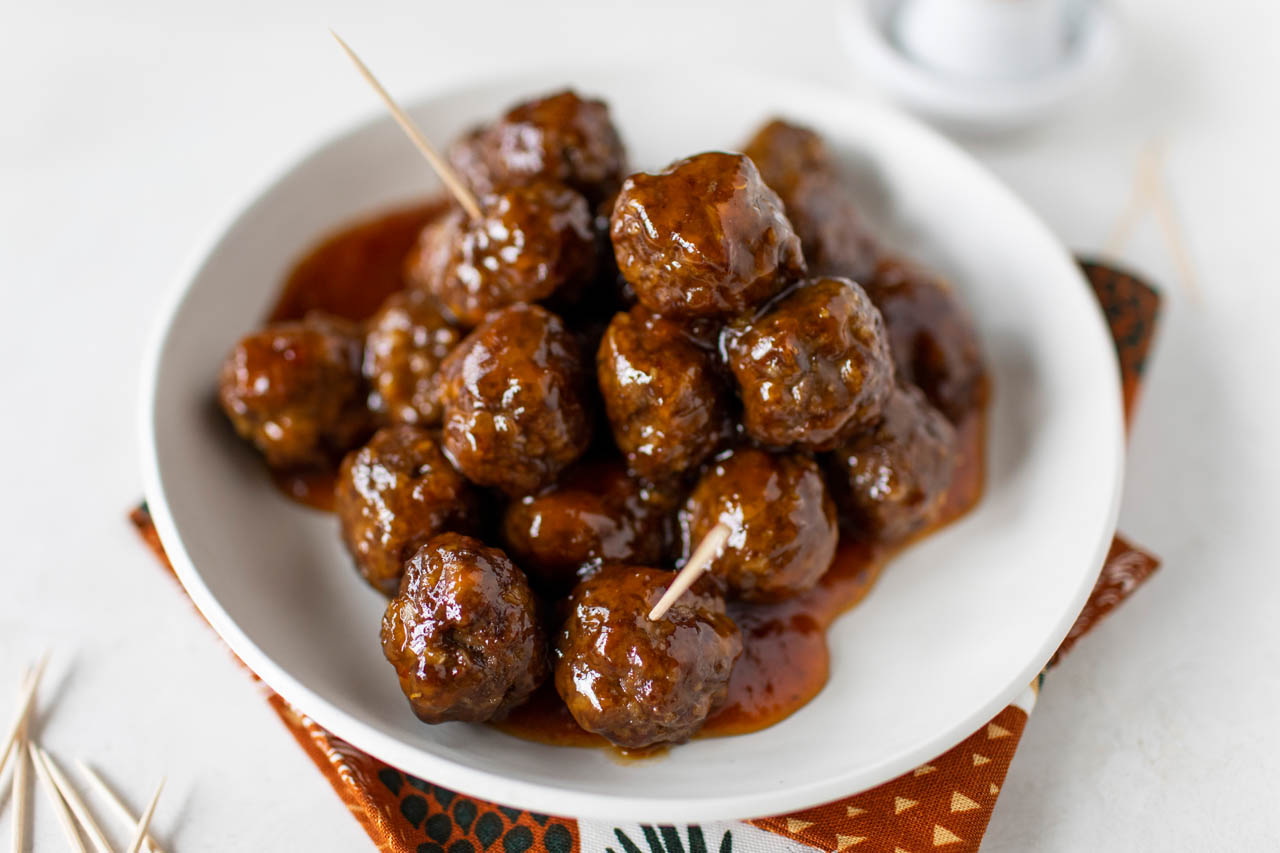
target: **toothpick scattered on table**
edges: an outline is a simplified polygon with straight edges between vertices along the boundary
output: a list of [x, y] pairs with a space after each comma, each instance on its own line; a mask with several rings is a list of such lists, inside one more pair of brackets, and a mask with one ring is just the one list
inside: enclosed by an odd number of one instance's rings
[[67, 804], [39, 754], [37, 746], [31, 742], [27, 742], [27, 751], [38, 778], [52, 805], [72, 847], [82, 853], [88, 853]]
[[[80, 773], [110, 806], [123, 824], [132, 830], [138, 825], [138, 819], [118, 795], [114, 792], [100, 775], [82, 761], [76, 759], [75, 764]], [[146, 847], [153, 853], [166, 853], [149, 833], [145, 840]]]
[[731, 533], [731, 529], [723, 522], [718, 522], [700, 542], [686, 565], [682, 568], [664, 594], [647, 616], [651, 622], [661, 618], [679, 598], [698, 578], [708, 567]]
[[34, 701], [35, 695], [48, 659], [47, 652], [39, 661], [34, 668], [28, 671], [21, 686], [17, 708], [11, 728], [7, 736], [3, 751], [0, 755], [0, 772], [3, 770], [14, 747], [18, 742], [19, 737], [29, 716]]
[[27, 815], [29, 806], [27, 793], [29, 785], [26, 746], [26, 717], [24, 714], [20, 720], [15, 743], [17, 750], [12, 780], [14, 809], [12, 833], [13, 853], [26, 853], [26, 833]]
[[[49, 753], [39, 746], [34, 746], [37, 769], [43, 764], [58, 791], [94, 846], [98, 853], [115, 853], [102, 830], [79, 794]], [[128, 823], [131, 828], [137, 824], [130, 816]]]
[[472, 220], [482, 217], [478, 201], [454, 171], [356, 54], [336, 32], [329, 30], [335, 39], [363, 77], [380, 97], [396, 121], [427, 160], [440, 178]]
[[147, 837], [149, 825], [164, 786], [164, 780], [162, 779], [151, 800], [138, 823], [136, 833], [133, 841], [129, 847], [126, 853], [138, 853]]

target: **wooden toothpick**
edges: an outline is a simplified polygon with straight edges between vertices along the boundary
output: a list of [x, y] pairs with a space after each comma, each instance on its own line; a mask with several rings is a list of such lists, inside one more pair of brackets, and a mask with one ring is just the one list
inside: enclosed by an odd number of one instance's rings
[[427, 160], [440, 178], [472, 220], [478, 220], [482, 215], [478, 202], [458, 176], [386, 90], [362, 61], [338, 34], [330, 29], [332, 35], [363, 77], [379, 96], [390, 112], [392, 116]]
[[18, 744], [18, 740], [28, 718], [34, 701], [35, 695], [48, 659], [47, 653], [40, 660], [33, 669], [29, 670], [20, 689], [19, 698], [13, 722], [0, 757], [0, 772], [3, 770], [14, 747]]
[[127, 849], [127, 853], [138, 853], [147, 837], [149, 826], [164, 785], [163, 778], [138, 823], [136, 833], [132, 842]]
[[15, 743], [17, 750], [14, 770], [12, 779], [14, 810], [12, 832], [13, 853], [26, 853], [26, 830], [28, 807], [28, 762], [26, 750], [26, 719], [24, 715], [20, 721]]
[[705, 536], [694, 551], [688, 563], [682, 568], [664, 594], [647, 616], [650, 621], [656, 621], [662, 617], [678, 599], [698, 578], [708, 567], [731, 533], [729, 526], [723, 522], [718, 522]]
[[[82, 761], [76, 760], [75, 764], [80, 773], [112, 808], [122, 824], [132, 830], [138, 825], [138, 819], [124, 802], [94, 770]], [[166, 853], [149, 833], [145, 840], [146, 847], [153, 853]]]
[[27, 751], [38, 778], [52, 805], [72, 847], [80, 853], [88, 853], [77, 829], [75, 821], [64, 798], [61, 794], [48, 769], [42, 762], [35, 743], [27, 742]]
[[[54, 760], [46, 751], [38, 746], [34, 746], [33, 762], [39, 771], [42, 765], [49, 775], [62, 798], [87, 835], [98, 853], [114, 853], [108, 840], [81, 797]], [[129, 825], [133, 826], [137, 823], [130, 818]]]

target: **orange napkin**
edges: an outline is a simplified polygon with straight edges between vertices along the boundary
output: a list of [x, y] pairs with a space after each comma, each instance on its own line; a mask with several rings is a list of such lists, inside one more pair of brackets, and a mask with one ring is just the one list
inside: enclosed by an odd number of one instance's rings
[[[802, 850], [901, 853], [977, 851], [1045, 673], [1022, 696], [952, 750], [889, 782], [844, 799], [786, 815], [676, 827], [608, 823], [532, 813], [461, 795], [404, 773], [360, 751], [315, 724], [272, 691], [267, 700], [373, 840], [375, 846], [386, 853], [718, 853], [778, 853]], [[1128, 274], [1098, 263], [1080, 262], [1106, 314], [1120, 359], [1126, 415], [1131, 417], [1160, 302], [1155, 290]], [[1089, 601], [1045, 671], [1157, 569], [1157, 559], [1116, 536]], [[145, 505], [131, 513], [133, 523], [166, 567], [168, 562]]]

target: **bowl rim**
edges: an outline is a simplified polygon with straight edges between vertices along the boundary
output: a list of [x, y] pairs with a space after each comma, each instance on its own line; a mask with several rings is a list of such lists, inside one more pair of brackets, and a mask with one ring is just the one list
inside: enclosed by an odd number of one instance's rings
[[[1097, 392], [1112, 402], [1112, 484], [1103, 527], [1093, 551], [1094, 572], [1087, 573], [1044, 644], [1007, 686], [951, 728], [907, 748], [871, 769], [785, 789], [691, 800], [623, 795], [558, 788], [476, 768], [412, 747], [351, 715], [307, 687], [260, 649], [218, 602], [189, 555], [167, 503], [156, 445], [158, 386], [162, 358], [180, 312], [202, 270], [236, 222], [269, 195], [302, 163], [390, 118], [371, 108], [361, 117], [328, 132], [247, 185], [247, 190], [204, 231], [175, 275], [151, 328], [142, 365], [138, 436], [145, 498], [158, 534], [178, 578], [203, 617], [237, 657], [271, 689], [321, 727], [392, 766], [468, 795], [540, 813], [582, 818], [666, 823], [753, 819], [808, 808], [868, 790], [942, 754], [964, 740], [1026, 691], [1065, 637], [1092, 590], [1115, 531], [1123, 485], [1124, 431], [1118, 363], [1100, 306], [1095, 318], [1108, 344], [1108, 373]], [[1005, 197], [1029, 226], [1038, 230], [1061, 252], [1083, 288], [1089, 286], [1065, 247], [1033, 211], [977, 159], [922, 122], [894, 108], [857, 93], [792, 76], [761, 72], [731, 63], [698, 62], [687, 70], [730, 74], [774, 87], [795, 87], [814, 98], [848, 101], [905, 132], [925, 136], [982, 173], [993, 191]], [[642, 63], [619, 62], [605, 66], [587, 63], [549, 66], [529, 75], [510, 68], [422, 89], [401, 101], [409, 113], [427, 108], [435, 99], [476, 95], [517, 81], [534, 90], [546, 80], [581, 81], [617, 78], [647, 71]]]

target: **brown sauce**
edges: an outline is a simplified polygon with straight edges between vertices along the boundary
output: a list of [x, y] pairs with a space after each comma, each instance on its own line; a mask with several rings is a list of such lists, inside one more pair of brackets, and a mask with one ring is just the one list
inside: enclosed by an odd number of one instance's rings
[[288, 276], [280, 296], [268, 318], [270, 322], [298, 319], [314, 309], [353, 320], [363, 320], [374, 314], [390, 294], [405, 287], [404, 268], [405, 260], [425, 225], [449, 209], [447, 200], [436, 199], [355, 223], [331, 234], [306, 253], [295, 265]]
[[[727, 736], [758, 731], [784, 719], [816, 697], [827, 681], [830, 660], [825, 632], [836, 618], [865, 599], [888, 561], [903, 547], [863, 542], [844, 537], [831, 568], [814, 589], [787, 601], [769, 605], [731, 604], [731, 611], [744, 636], [744, 652], [734, 669], [726, 704], [707, 721], [697, 737]], [[447, 201], [435, 200], [363, 221], [330, 235], [302, 258], [290, 273], [270, 320], [296, 319], [312, 309], [356, 320], [366, 319], [392, 293], [404, 287], [403, 263], [423, 227], [448, 209]], [[494, 726], [505, 732], [529, 740], [564, 746], [610, 746], [605, 739], [579, 728], [549, 681], [532, 698]], [[919, 534], [920, 539], [964, 515], [980, 498], [984, 482], [985, 413], [980, 409], [969, 413], [958, 426], [961, 457], [939, 523]], [[335, 471], [329, 470], [271, 472], [274, 482], [287, 496], [318, 509], [332, 510]], [[616, 751], [623, 758], [647, 757], [654, 751]]]

